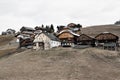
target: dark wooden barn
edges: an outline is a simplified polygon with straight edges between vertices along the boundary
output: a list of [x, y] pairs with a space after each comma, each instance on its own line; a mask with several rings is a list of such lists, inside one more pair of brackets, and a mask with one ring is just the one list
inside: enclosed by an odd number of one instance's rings
[[117, 35], [107, 32], [102, 33], [98, 34], [95, 38], [98, 42], [118, 42], [119, 37]]
[[33, 32], [36, 31], [32, 28], [30, 27], [26, 27], [24, 26], [20, 29], [21, 33], [25, 31]]
[[19, 42], [19, 48], [24, 47], [32, 46], [33, 44], [34, 37], [31, 36], [26, 34], [21, 34], [17, 36], [17, 38]]
[[102, 45], [104, 49], [116, 50], [118, 46], [118, 42], [119, 38], [118, 36], [112, 33], [106, 32], [98, 34], [95, 38], [96, 40], [96, 44], [97, 46], [101, 46]]
[[76, 37], [75, 41], [76, 39], [75, 44], [80, 45], [88, 45], [94, 47], [95, 45], [95, 39], [85, 34], [82, 34], [78, 37]]
[[20, 33], [17, 35], [16, 36], [18, 40], [19, 44], [19, 47], [29, 47], [33, 45], [33, 41], [35, 36], [34, 33], [35, 30], [33, 28], [29, 27], [27, 27], [23, 26], [20, 30]]
[[22, 47], [26, 47], [34, 45], [33, 44], [33, 39], [27, 38], [26, 39], [20, 38], [19, 41], [20, 39], [19, 45], [20, 49]]

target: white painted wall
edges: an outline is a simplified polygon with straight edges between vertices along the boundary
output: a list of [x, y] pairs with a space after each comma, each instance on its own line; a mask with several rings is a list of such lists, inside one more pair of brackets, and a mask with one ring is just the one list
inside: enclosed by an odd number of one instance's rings
[[57, 41], [52, 41], [51, 39], [50, 44], [51, 44], [51, 48], [60, 46], [61, 44], [61, 42]]
[[[41, 33], [40, 35], [36, 35], [35, 38], [34, 42], [37, 43], [38, 42], [44, 42], [44, 49], [47, 50], [51, 48], [60, 46], [61, 44], [62, 43], [58, 41], [54, 41], [48, 38], [45, 34]], [[37, 44], [35, 45], [37, 46], [33, 48], [39, 48]]]

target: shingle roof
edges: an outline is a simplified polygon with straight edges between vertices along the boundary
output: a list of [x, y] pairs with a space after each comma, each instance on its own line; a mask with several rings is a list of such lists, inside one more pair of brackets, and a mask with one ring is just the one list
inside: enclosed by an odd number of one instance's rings
[[55, 41], [60, 41], [58, 38], [51, 33], [42, 32], [44, 33], [44, 34], [52, 40]]
[[85, 34], [81, 34], [78, 38], [79, 41], [85, 41], [89, 40], [93, 40], [95, 39]]
[[63, 30], [59, 33], [57, 34], [60, 35], [62, 33], [67, 32], [72, 33], [70, 34], [77, 36], [81, 36], [75, 33], [70, 30]]
[[99, 34], [95, 37], [96, 39], [97, 40], [118, 40], [120, 38], [118, 36], [112, 33], [106, 32], [104, 32]]
[[29, 30], [34, 31], [34, 28], [28, 27], [23, 26], [20, 30]]

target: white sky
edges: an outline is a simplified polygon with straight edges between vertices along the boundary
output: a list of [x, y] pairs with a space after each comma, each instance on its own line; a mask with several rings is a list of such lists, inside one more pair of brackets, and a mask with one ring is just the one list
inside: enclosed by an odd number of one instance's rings
[[0, 32], [3, 31], [4, 31], [9, 28], [14, 28], [12, 29], [18, 30], [23, 26], [33, 27], [43, 25], [41, 24], [48, 25], [52, 24], [57, 25], [67, 25], [67, 24], [72, 22], [74, 23], [83, 25], [83, 27], [92, 25], [111, 24], [120, 19], [120, 10], [119, 8], [120, 4], [120, 0], [0, 0]]

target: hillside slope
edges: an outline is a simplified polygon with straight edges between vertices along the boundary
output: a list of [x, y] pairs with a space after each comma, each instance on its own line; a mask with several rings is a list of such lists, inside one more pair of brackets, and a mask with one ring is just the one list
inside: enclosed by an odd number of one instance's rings
[[0, 46], [7, 44], [15, 38], [14, 35], [0, 35]]
[[29, 50], [19, 53], [14, 54], [6, 58], [4, 58], [0, 59], [0, 80], [119, 80], [120, 78], [120, 58], [116, 55], [119, 53], [112, 51], [108, 51], [92, 48], [84, 49], [80, 50], [82, 49], [63, 48], [56, 48], [51, 50], [45, 51], [33, 51]]
[[11, 53], [18, 51], [15, 49], [17, 49], [19, 45], [16, 41], [16, 37], [15, 39], [14, 35], [0, 35], [0, 57], [2, 57], [8, 54], [13, 54]]
[[115, 34], [119, 36], [120, 38], [120, 26], [114, 25], [98, 25], [96, 26], [89, 26], [85, 28], [82, 29], [82, 33], [83, 33], [87, 34], [91, 36], [95, 36], [100, 33], [103, 32], [110, 32]]

